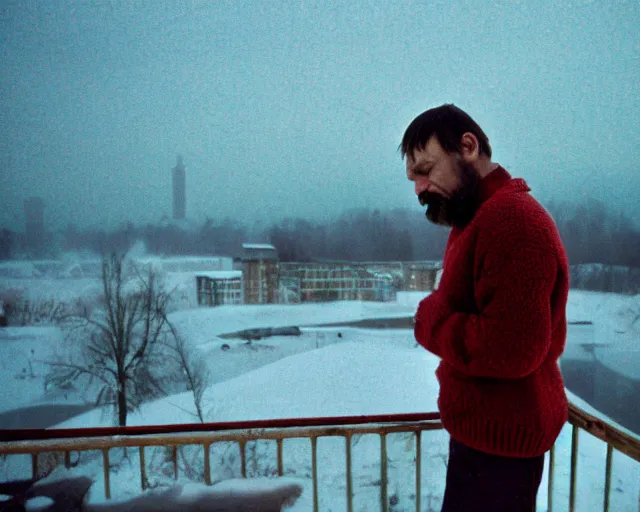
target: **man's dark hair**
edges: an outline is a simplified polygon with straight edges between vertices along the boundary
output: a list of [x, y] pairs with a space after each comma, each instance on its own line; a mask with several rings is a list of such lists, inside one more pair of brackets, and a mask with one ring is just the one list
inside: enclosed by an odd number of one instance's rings
[[427, 110], [414, 119], [405, 131], [400, 147], [402, 158], [416, 150], [420, 150], [424, 148], [431, 136], [435, 134], [441, 146], [447, 153], [460, 152], [461, 137], [464, 133], [469, 132], [477, 137], [479, 144], [479, 153], [491, 157], [492, 152], [488, 138], [478, 124], [464, 111], [452, 104], [446, 104]]

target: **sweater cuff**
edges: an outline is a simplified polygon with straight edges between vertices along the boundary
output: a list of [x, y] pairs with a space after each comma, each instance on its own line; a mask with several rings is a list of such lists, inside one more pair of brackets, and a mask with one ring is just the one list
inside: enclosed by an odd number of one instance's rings
[[442, 357], [438, 339], [435, 335], [436, 330], [453, 312], [443, 294], [436, 290], [420, 302], [415, 319], [414, 334], [416, 341], [432, 353]]

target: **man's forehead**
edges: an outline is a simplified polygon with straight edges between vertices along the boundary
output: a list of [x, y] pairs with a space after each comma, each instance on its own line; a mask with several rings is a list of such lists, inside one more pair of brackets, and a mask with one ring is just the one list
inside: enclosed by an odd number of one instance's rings
[[431, 136], [424, 146], [416, 148], [407, 155], [407, 163], [418, 164], [436, 161], [442, 152], [442, 149], [437, 139], [435, 136]]
[[425, 146], [424, 148], [417, 148], [413, 151], [408, 154], [406, 162], [408, 169], [422, 165], [435, 162], [437, 160], [434, 154]]

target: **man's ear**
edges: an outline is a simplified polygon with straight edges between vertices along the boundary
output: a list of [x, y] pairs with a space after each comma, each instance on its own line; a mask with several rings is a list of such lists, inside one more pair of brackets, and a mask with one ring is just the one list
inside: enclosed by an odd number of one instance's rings
[[472, 163], [478, 160], [480, 156], [480, 149], [479, 142], [476, 136], [470, 132], [466, 132], [461, 136], [460, 150], [460, 154], [463, 160], [468, 163]]

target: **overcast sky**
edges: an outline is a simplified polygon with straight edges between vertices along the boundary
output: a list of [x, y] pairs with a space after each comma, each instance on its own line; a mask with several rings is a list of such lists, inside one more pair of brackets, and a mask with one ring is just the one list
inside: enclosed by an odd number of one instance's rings
[[422, 110], [450, 101], [468, 111], [487, 132], [497, 160], [514, 175], [527, 179], [537, 197], [566, 199], [592, 196], [625, 208], [640, 221], [640, 109], [637, 90], [640, 79], [640, 11], [637, 1], [520, 1], [339, 2], [193, 1], [157, 0], [33, 1], [0, 0], [0, 226], [23, 230], [23, 199], [40, 195], [46, 203], [45, 220], [49, 228], [67, 225], [113, 227], [129, 219], [136, 223], [157, 222], [164, 215], [171, 216], [171, 169], [181, 153], [187, 170], [187, 216], [196, 220], [229, 216], [248, 222], [291, 216], [325, 219], [349, 207], [412, 207], [421, 215], [397, 150], [404, 128]]

